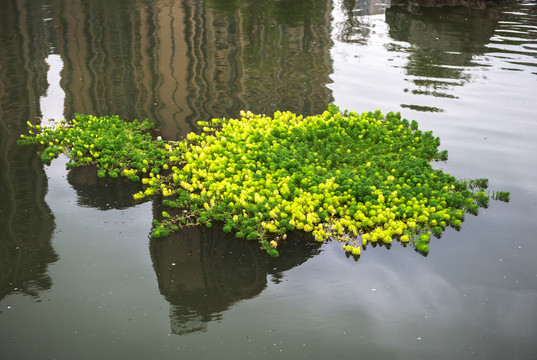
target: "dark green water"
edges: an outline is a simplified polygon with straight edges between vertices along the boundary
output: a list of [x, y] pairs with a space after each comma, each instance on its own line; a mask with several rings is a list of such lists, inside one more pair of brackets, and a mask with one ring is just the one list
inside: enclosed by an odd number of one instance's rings
[[[466, 1], [465, 6], [421, 7], [398, 3], [338, 0], [252, 1], [239, 0], [169, 1], [0, 0], [0, 359], [356, 359], [537, 359], [537, 137], [537, 2], [525, 0], [486, 3]], [[63, 158], [46, 167], [39, 162], [34, 149], [17, 147], [16, 140], [26, 129], [26, 121], [48, 123], [80, 113], [115, 114], [129, 118], [148, 118], [158, 125], [165, 139], [177, 139], [197, 129], [196, 122], [214, 117], [236, 117], [241, 109], [269, 114], [278, 109], [313, 115], [324, 110], [329, 103], [355, 111], [398, 111], [441, 138], [450, 160], [434, 165], [460, 178], [488, 177], [491, 189], [511, 191], [511, 203], [493, 202], [476, 217], [468, 215], [460, 231], [447, 230], [440, 239], [432, 239], [427, 258], [403, 246], [366, 248], [358, 262], [348, 259], [336, 242], [320, 246], [305, 238], [291, 238], [278, 259], [270, 259], [254, 244], [233, 240], [217, 229], [187, 229], [158, 242], [149, 238], [153, 214], [161, 211], [157, 202], [135, 205], [130, 195], [138, 190], [135, 184], [99, 180], [88, 168], [66, 172]]]

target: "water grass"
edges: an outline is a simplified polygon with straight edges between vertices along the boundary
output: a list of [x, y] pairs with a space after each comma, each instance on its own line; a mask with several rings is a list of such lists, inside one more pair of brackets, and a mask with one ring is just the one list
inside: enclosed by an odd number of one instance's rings
[[144, 183], [144, 190], [133, 195], [135, 199], [141, 200], [161, 193], [166, 210], [153, 222], [152, 237], [159, 238], [186, 226], [222, 224], [224, 231], [234, 233], [237, 238], [256, 242], [272, 256], [278, 256], [278, 244], [293, 230], [308, 232], [317, 241], [336, 240], [343, 243], [343, 250], [357, 259], [366, 244], [390, 244], [395, 240], [405, 245], [410, 244], [420, 253], [428, 254], [431, 235], [439, 237], [448, 226], [459, 229], [466, 213], [477, 214], [480, 207], [487, 207], [490, 199], [509, 201], [509, 192], [487, 192], [488, 179], [460, 180], [431, 166], [431, 161], [447, 161], [447, 150], [439, 151], [440, 140], [429, 131], [419, 131], [417, 122], [402, 119], [399, 113], [363, 112], [342, 112], [332, 104], [324, 113], [314, 116], [304, 117], [288, 112], [277, 112], [271, 117], [242, 111], [238, 119], [215, 119], [200, 122], [201, 134], [189, 133], [183, 141], [162, 141], [151, 136], [152, 123], [147, 122], [127, 122], [115, 116], [98, 117], [77, 114], [71, 122], [63, 122], [53, 129], [43, 128], [29, 123], [30, 131], [19, 140], [21, 145], [35, 144], [41, 146], [40, 157], [46, 164], [63, 152], [69, 157], [68, 166], [95, 165], [98, 169], [98, 177], [124, 177]]

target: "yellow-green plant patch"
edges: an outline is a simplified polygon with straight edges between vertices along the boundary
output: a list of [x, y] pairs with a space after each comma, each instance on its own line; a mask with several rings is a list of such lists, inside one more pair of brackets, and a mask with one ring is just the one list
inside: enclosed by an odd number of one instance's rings
[[115, 116], [99, 118], [87, 115], [77, 115], [71, 123], [64, 122], [54, 129], [45, 129], [30, 124], [30, 134], [21, 136], [20, 144], [36, 144], [42, 146], [41, 157], [46, 164], [63, 152], [71, 159], [69, 166], [96, 164], [99, 177], [124, 177], [144, 183], [145, 190], [133, 195], [138, 200], [162, 193], [163, 203], [168, 209], [155, 219], [152, 235], [158, 238], [185, 226], [222, 224], [224, 231], [234, 233], [237, 238], [256, 241], [272, 256], [278, 256], [277, 245], [290, 232], [296, 230], [309, 232], [316, 241], [334, 239], [343, 242], [343, 250], [357, 258], [365, 245], [372, 243], [390, 244], [395, 240], [405, 245], [411, 243], [418, 252], [427, 253], [431, 235], [440, 236], [448, 226], [459, 228], [466, 213], [477, 214], [479, 207], [487, 207], [490, 197], [508, 201], [509, 192], [487, 192], [488, 181], [484, 179], [460, 180], [431, 166], [431, 160], [447, 161], [447, 151], [439, 151], [440, 140], [430, 132], [422, 132], [415, 121], [410, 122], [396, 114], [341, 112], [334, 105], [322, 114], [304, 117], [288, 112], [277, 112], [271, 117], [242, 111], [239, 119], [216, 119], [198, 122], [202, 129], [200, 134], [191, 133], [182, 141], [174, 142], [152, 139], [150, 122], [126, 122]]

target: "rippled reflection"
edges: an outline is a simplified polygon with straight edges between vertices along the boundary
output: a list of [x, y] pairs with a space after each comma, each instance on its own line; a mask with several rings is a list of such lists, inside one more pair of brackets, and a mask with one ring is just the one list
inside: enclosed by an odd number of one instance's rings
[[[336, 2], [335, 9], [339, 11], [336, 24], [335, 39], [345, 45], [347, 56], [352, 53], [357, 60], [365, 54], [378, 57], [377, 62], [385, 62], [395, 68], [404, 70], [405, 80], [409, 85], [402, 90], [413, 100], [400, 105], [401, 107], [423, 112], [443, 112], [445, 104], [458, 99], [459, 88], [477, 80], [476, 68], [500, 67], [504, 71], [527, 71], [534, 75], [536, 66], [534, 60], [537, 54], [536, 26], [534, 22], [536, 8], [532, 1], [503, 1], [463, 0], [423, 1], [399, 0], [374, 2], [367, 0], [342, 0]], [[375, 73], [381, 83], [366, 83], [369, 88], [389, 88], [391, 81], [385, 76]], [[385, 13], [383, 17], [388, 28], [389, 39], [385, 38], [379, 16]], [[382, 45], [389, 53], [381, 54], [380, 49], [375, 52], [371, 49]], [[337, 49], [334, 56], [340, 57], [343, 51]], [[367, 47], [367, 51], [358, 51], [360, 47]], [[357, 76], [363, 76], [359, 70], [355, 70]], [[356, 47], [352, 52], [350, 46]], [[405, 53], [404, 61], [400, 60]]]
[[267, 113], [282, 109], [308, 114], [316, 113], [325, 109], [331, 98], [326, 86], [331, 69], [328, 51], [330, 45], [329, 30], [329, 6], [327, 2], [312, 0], [285, 2], [262, 1], [253, 3], [245, 1], [195, 1], [159, 2], [145, 6], [136, 6], [99, 1], [87, 2], [76, 0], [67, 2], [57, 12], [57, 24], [65, 66], [63, 84], [67, 94], [66, 113], [117, 114], [131, 118], [150, 118], [162, 130], [164, 138], [178, 138], [197, 128], [195, 124], [198, 120], [224, 116], [236, 116], [240, 109], [249, 109], [256, 112]]
[[[131, 0], [0, 0], [0, 282], [2, 354], [20, 358], [48, 355], [59, 358], [110, 357], [148, 358], [159, 352], [169, 359], [192, 351], [191, 358], [224, 358], [277, 357], [282, 348], [289, 358], [344, 358], [365, 350], [364, 358], [430, 358], [517, 357], [530, 357], [535, 332], [535, 298], [532, 229], [534, 183], [532, 177], [535, 149], [532, 92], [537, 68], [537, 7], [534, 0], [501, 1], [441, 0], [401, 2], [384, 0], [258, 0]], [[53, 199], [61, 235], [55, 238], [55, 218], [45, 201], [47, 175], [32, 148], [19, 148], [15, 142], [28, 120], [35, 123], [75, 112], [151, 119], [170, 140], [197, 129], [196, 121], [217, 116], [235, 116], [241, 108], [267, 113], [283, 108], [306, 114], [321, 112], [332, 101], [359, 111], [380, 108], [397, 111], [402, 102], [410, 114], [420, 111], [426, 127], [442, 128], [464, 158], [458, 172], [483, 171], [500, 185], [514, 188], [518, 197], [507, 207], [489, 207], [487, 214], [449, 241], [435, 241], [440, 249], [424, 259], [394, 246], [391, 250], [367, 248], [368, 254], [357, 264], [331, 249], [303, 264], [320, 250], [305, 238], [283, 245], [277, 264], [258, 249], [258, 244], [232, 239], [218, 229], [191, 228], [161, 241], [147, 241], [145, 232], [153, 215], [147, 207], [138, 208], [134, 217], [124, 218], [110, 210], [131, 207], [138, 184], [97, 179], [94, 168], [78, 168], [54, 183], [56, 197], [70, 185], [77, 191], [78, 203], [61, 209], [63, 198]], [[110, 238], [141, 217], [148, 222], [128, 230], [125, 243]], [[173, 333], [194, 336], [167, 336], [170, 325]], [[467, 116], [475, 121], [461, 126]], [[88, 211], [96, 216], [86, 223]]]
[[39, 106], [40, 98], [47, 94], [47, 75], [48, 65], [45, 60], [49, 51], [47, 44], [48, 33], [42, 20], [45, 10], [37, 4], [33, 5], [22, 2], [8, 2], [3, 4], [0, 13], [0, 214], [0, 300], [14, 291], [38, 298], [40, 291], [48, 289], [52, 286], [52, 281], [47, 273], [48, 265], [57, 260], [57, 256], [49, 240], [55, 228], [54, 217], [44, 199], [47, 192], [47, 181], [43, 166], [38, 159], [33, 148], [20, 149], [15, 142], [26, 127], [26, 121], [30, 120], [34, 123], [41, 114]]
[[537, 57], [537, 23], [534, 21], [537, 16], [537, 7], [534, 1], [523, 1], [521, 4], [514, 1], [509, 1], [501, 4], [501, 13], [495, 33], [487, 47], [487, 55], [499, 60], [504, 63], [503, 68], [507, 70], [520, 71], [529, 71], [532, 75], [537, 75], [537, 64], [535, 60]]
[[[241, 108], [263, 113], [284, 109], [306, 114], [321, 113], [332, 100], [330, 91], [326, 87], [331, 72], [329, 23], [330, 3], [319, 0], [281, 1], [168, 1], [144, 2], [61, 0], [35, 2], [6, 0], [7, 11], [2, 10], [2, 48], [0, 88], [2, 129], [1, 155], [2, 203], [2, 239], [1, 298], [16, 289], [33, 295], [53, 285], [47, 274], [47, 265], [57, 259], [50, 242], [55, 220], [44, 201], [47, 177], [32, 148], [19, 149], [15, 142], [28, 120], [50, 125], [77, 112], [99, 115], [115, 114], [132, 119], [148, 118], [158, 126], [164, 138], [180, 138], [188, 132], [197, 130], [196, 121], [213, 117], [236, 116]], [[255, 296], [266, 287], [268, 273], [277, 278], [282, 271], [302, 263], [315, 252], [315, 245], [294, 249], [291, 245], [275, 266], [256, 245], [221, 239], [224, 233], [194, 229], [161, 242], [152, 242], [151, 249], [162, 292], [170, 302], [172, 328], [179, 333], [200, 330], [191, 321], [206, 323], [237, 301]], [[134, 205], [132, 194], [139, 190], [139, 185], [124, 181], [100, 180], [94, 167], [71, 169], [67, 181], [77, 192], [79, 206], [104, 210], [125, 208]], [[196, 249], [203, 249], [196, 261], [187, 266], [178, 266], [168, 270], [162, 258], [181, 256]]]
[[[250, 2], [246, 1], [158, 1], [148, 4], [142, 2], [62, 0], [46, 1], [7, 0], [2, 2], [1, 23], [2, 48], [0, 85], [1, 105], [1, 186], [3, 264], [2, 273], [3, 289], [20, 288], [12, 272], [23, 273], [14, 263], [21, 264], [21, 239], [34, 237], [39, 246], [32, 249], [29, 264], [41, 263], [29, 272], [43, 273], [48, 263], [56, 258], [49, 242], [54, 226], [53, 217], [43, 199], [46, 192], [46, 180], [42, 165], [36, 159], [35, 149], [17, 147], [16, 139], [25, 129], [26, 121], [49, 124], [78, 112], [98, 115], [115, 114], [132, 119], [150, 118], [159, 128], [165, 138], [177, 138], [197, 129], [196, 122], [201, 119], [237, 115], [240, 108], [269, 113], [283, 108], [309, 115], [324, 110], [332, 98], [326, 86], [331, 69], [329, 54], [329, 3], [319, 0]], [[131, 196], [137, 185], [97, 180], [93, 168], [80, 168], [69, 173], [68, 181], [77, 190], [79, 205], [104, 209], [129, 207], [133, 204]], [[38, 234], [27, 231], [27, 223], [36, 228]]]
[[[465, 1], [433, 2], [427, 3], [402, 0], [393, 0], [390, 7], [386, 11], [386, 21], [390, 27], [389, 34], [394, 40], [408, 42], [411, 46], [407, 48], [408, 58], [405, 70], [414, 87], [404, 91], [410, 91], [415, 95], [423, 95], [449, 99], [456, 99], [454, 92], [455, 87], [464, 85], [472, 80], [472, 74], [468, 68], [477, 65], [474, 57], [484, 54], [497, 26], [499, 11], [498, 7], [492, 4], [487, 6], [484, 1]], [[442, 108], [407, 104], [401, 106], [420, 111], [441, 112]]]

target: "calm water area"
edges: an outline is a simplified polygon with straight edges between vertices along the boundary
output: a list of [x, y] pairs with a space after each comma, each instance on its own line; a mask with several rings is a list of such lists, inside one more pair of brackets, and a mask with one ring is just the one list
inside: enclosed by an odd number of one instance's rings
[[[537, 359], [537, 52], [537, 2], [533, 0], [483, 1], [444, 0], [445, 6], [421, 6], [396, 0], [255, 0], [0, 0], [0, 359]], [[270, 115], [278, 109], [309, 115], [324, 111], [330, 103], [352, 111], [397, 111], [441, 139], [441, 149], [449, 150], [449, 160], [433, 165], [459, 178], [488, 178], [490, 189], [511, 192], [511, 202], [493, 201], [476, 216], [467, 215], [459, 232], [450, 228], [439, 238], [432, 238], [428, 257], [400, 244], [365, 248], [357, 262], [346, 256], [338, 242], [319, 244], [301, 234], [290, 236], [277, 259], [270, 259], [257, 244], [231, 238], [217, 227], [184, 229], [161, 241], [149, 238], [153, 216], [163, 210], [157, 200], [136, 204], [132, 198], [139, 185], [121, 181], [98, 180], [95, 171], [84, 167], [66, 171], [64, 156], [44, 167], [32, 147], [18, 147], [16, 141], [26, 130], [26, 122], [50, 124], [78, 113], [98, 115], [116, 114], [129, 119], [151, 119], [167, 140], [180, 139], [190, 131], [199, 132], [197, 121], [220, 117], [237, 117], [241, 109]]]

